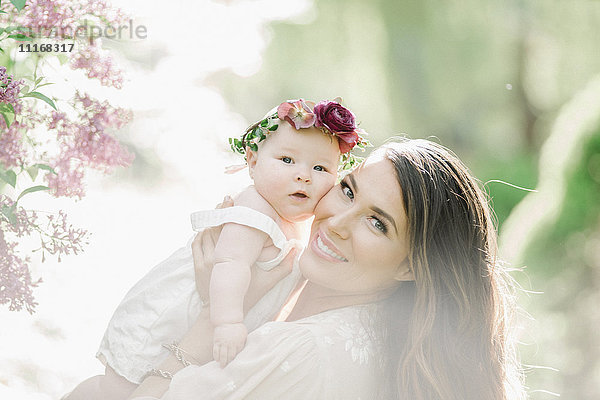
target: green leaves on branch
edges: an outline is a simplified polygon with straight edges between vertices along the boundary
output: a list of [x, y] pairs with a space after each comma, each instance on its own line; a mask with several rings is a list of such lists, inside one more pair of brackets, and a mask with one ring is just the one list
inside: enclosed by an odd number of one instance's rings
[[49, 190], [49, 188], [45, 186], [36, 186], [26, 189], [20, 194], [15, 202], [11, 206], [3, 205], [1, 211], [1, 212], [8, 220], [12, 225], [17, 225], [17, 217], [15, 212], [17, 207], [18, 201], [24, 196], [30, 193], [36, 192], [38, 191]]
[[21, 11], [24, 7], [26, 4], [26, 0], [10, 0], [10, 1], [15, 7], [19, 11]]
[[[4, 205], [0, 211], [13, 225], [18, 221], [15, 213], [17, 205], [21, 198], [28, 194], [40, 191], [45, 191], [50, 189], [49, 187], [42, 185], [36, 185], [23, 190], [19, 195], [14, 203], [10, 206]], [[17, 178], [17, 174], [10, 169], [6, 170], [0, 165], [0, 179], [14, 188], [16, 187]], [[25, 169], [32, 179], [35, 180], [38, 174], [39, 170], [44, 170], [53, 174], [57, 174], [53, 168], [45, 164], [35, 164]]]
[[51, 167], [47, 165], [43, 164], [34, 164], [26, 169], [27, 173], [28, 173], [32, 180], [36, 180], [39, 170], [45, 170], [50, 172], [55, 175], [57, 175], [56, 171]]
[[15, 172], [11, 170], [4, 171], [0, 170], [0, 179], [1, 179], [5, 182], [10, 185], [14, 188], [16, 185], [16, 180], [17, 178]]
[[24, 190], [18, 197], [15, 203], [19, 201], [21, 198], [27, 194], [39, 191], [48, 190], [49, 190], [49, 187], [41, 185], [37, 185], [39, 186], [34, 186]]
[[35, 91], [24, 94], [22, 98], [28, 97], [32, 97], [43, 101], [50, 105], [53, 109], [57, 110], [57, 109], [52, 99], [49, 98], [41, 93]]
[[[40, 191], [45, 191], [50, 189], [49, 187], [41, 185], [36, 185], [23, 190], [19, 195], [16, 200], [11, 206], [3, 205], [0, 211], [8, 220], [14, 226], [17, 222], [16, 210], [17, 205], [21, 198], [28, 194]], [[16, 187], [17, 175], [13, 170], [4, 170], [0, 167], [0, 179], [14, 188]], [[56, 172], [49, 166], [42, 164], [35, 164], [35, 165], [27, 169], [27, 171], [32, 178], [37, 175], [37, 171], [40, 169], [44, 169], [56, 174]], [[32, 168], [36, 171], [34, 175], [32, 175]]]
[[34, 40], [32, 38], [20, 33], [18, 34], [16, 34], [8, 35], [8, 39], [9, 38], [20, 41], [30, 41]]
[[9, 128], [15, 118], [15, 111], [13, 105], [9, 103], [0, 103], [0, 113], [3, 117], [8, 128]]
[[2, 206], [1, 212], [9, 221], [12, 225], [16, 225], [17, 221], [17, 218], [15, 214], [16, 207], [16, 203], [15, 202], [12, 206], [8, 206], [6, 205]]

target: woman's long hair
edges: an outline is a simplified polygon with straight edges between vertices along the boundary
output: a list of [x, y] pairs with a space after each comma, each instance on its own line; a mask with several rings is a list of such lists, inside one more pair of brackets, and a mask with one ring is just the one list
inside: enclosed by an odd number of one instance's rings
[[509, 323], [513, 312], [514, 295], [512, 282], [496, 259], [496, 233], [487, 197], [463, 163], [451, 152], [440, 145], [426, 140], [402, 140], [383, 145], [382, 150], [395, 167], [408, 219], [409, 261], [415, 282], [404, 283], [389, 300], [385, 315], [388, 349], [393, 359], [387, 369], [394, 386], [387, 398], [418, 400], [502, 400], [523, 398], [520, 374]]

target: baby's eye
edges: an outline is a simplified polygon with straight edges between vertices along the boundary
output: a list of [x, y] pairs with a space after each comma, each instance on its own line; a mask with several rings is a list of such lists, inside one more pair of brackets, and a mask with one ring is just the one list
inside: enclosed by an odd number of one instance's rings
[[324, 166], [318, 165], [317, 165], [313, 167], [314, 170], [322, 172], [327, 172], [327, 170]]
[[288, 157], [285, 156], [280, 158], [282, 162], [287, 163], [285, 164], [290, 164], [292, 163], [292, 159], [289, 157]]

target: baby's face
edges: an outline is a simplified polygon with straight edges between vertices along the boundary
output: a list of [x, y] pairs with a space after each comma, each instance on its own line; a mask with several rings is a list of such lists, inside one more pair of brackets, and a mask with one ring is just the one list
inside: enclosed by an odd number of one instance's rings
[[271, 205], [283, 219], [294, 222], [303, 220], [312, 216], [315, 207], [319, 201], [335, 184], [340, 154], [337, 139], [313, 127], [296, 131], [288, 122], [281, 122], [277, 130], [266, 140], [260, 144], [258, 152], [247, 152], [247, 158], [250, 174], [257, 190]]

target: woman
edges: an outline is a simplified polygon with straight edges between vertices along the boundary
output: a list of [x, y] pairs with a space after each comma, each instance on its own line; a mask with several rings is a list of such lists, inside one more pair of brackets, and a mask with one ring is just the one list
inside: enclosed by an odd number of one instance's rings
[[514, 350], [508, 328], [512, 299], [510, 282], [495, 259], [495, 233], [486, 197], [461, 161], [442, 146], [423, 140], [403, 140], [399, 143], [389, 143], [374, 151], [361, 166], [330, 191], [317, 206], [309, 243], [300, 260], [300, 268], [307, 281], [285, 322], [268, 323], [249, 335], [246, 348], [223, 370], [215, 362], [183, 368], [182, 359], [201, 364], [210, 360], [210, 325], [204, 315], [179, 344], [182, 350], [158, 368], [173, 378], [148, 377], [130, 398], [201, 399], [302, 399], [306, 398], [341, 399], [512, 399], [523, 398]]

